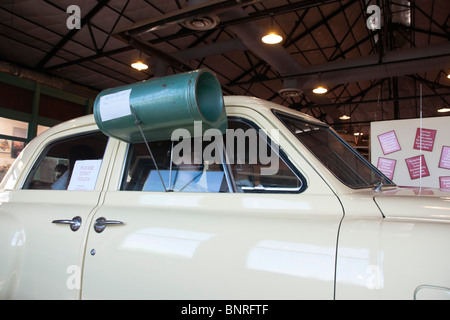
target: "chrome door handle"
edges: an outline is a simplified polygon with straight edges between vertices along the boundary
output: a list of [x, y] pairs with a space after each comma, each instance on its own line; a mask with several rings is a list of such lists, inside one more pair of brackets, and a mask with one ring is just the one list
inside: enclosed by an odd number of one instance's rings
[[53, 220], [52, 223], [59, 224], [69, 224], [72, 231], [77, 231], [81, 226], [82, 219], [78, 215], [71, 220]]
[[108, 225], [113, 225], [111, 226], [117, 225], [121, 225], [125, 224], [121, 221], [111, 220], [107, 220], [103, 217], [101, 217], [96, 220], [94, 225], [94, 229], [97, 233], [101, 233], [106, 227]]

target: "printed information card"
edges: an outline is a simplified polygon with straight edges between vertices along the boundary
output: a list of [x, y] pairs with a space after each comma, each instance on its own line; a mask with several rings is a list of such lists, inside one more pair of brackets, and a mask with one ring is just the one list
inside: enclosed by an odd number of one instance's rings
[[413, 148], [419, 150], [432, 152], [435, 140], [437, 130], [420, 128], [417, 128], [416, 135]]
[[401, 150], [397, 137], [394, 130], [378, 135], [378, 139], [380, 143], [382, 150], [384, 154], [385, 155]]
[[450, 169], [450, 146], [443, 146], [439, 163], [439, 168]]
[[106, 95], [100, 97], [99, 105], [99, 109], [100, 115], [102, 121], [106, 121], [126, 116], [131, 114], [130, 105], [130, 99], [131, 89], [122, 90], [122, 91]]
[[84, 190], [82, 191], [90, 190], [94, 190], [99, 172], [102, 160], [80, 160], [76, 161], [70, 181], [68, 188], [68, 190]]
[[446, 176], [442, 177], [439, 177], [440, 187], [442, 189], [450, 190], [450, 176]]
[[393, 180], [394, 170], [395, 170], [396, 160], [392, 159], [389, 159], [380, 157], [378, 160], [377, 167], [379, 170], [391, 180]]
[[411, 180], [417, 179], [421, 177], [425, 177], [430, 175], [425, 159], [423, 155], [419, 155], [421, 156], [417, 156], [405, 159], [407, 167], [408, 168]]

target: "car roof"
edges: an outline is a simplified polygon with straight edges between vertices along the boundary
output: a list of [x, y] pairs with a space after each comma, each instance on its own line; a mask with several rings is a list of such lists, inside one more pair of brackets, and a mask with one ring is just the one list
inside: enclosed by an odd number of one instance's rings
[[[224, 104], [227, 109], [234, 108], [248, 108], [264, 114], [269, 117], [273, 115], [273, 111], [276, 110], [300, 118], [305, 121], [322, 125], [326, 125], [325, 124], [313, 117], [308, 115], [268, 101], [259, 98], [246, 96], [224, 96]], [[93, 113], [63, 122], [47, 130], [41, 134], [42, 138], [48, 135], [51, 135], [57, 132], [60, 132], [74, 128], [78, 128], [86, 126], [91, 126], [96, 124]]]

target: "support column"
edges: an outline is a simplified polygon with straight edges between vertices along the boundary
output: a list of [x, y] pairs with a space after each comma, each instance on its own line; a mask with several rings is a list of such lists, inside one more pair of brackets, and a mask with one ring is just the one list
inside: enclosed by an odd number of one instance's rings
[[28, 126], [27, 139], [27, 141], [31, 141], [37, 134], [38, 119], [41, 89], [41, 85], [40, 83], [36, 83], [34, 91], [32, 107], [32, 115], [31, 120]]

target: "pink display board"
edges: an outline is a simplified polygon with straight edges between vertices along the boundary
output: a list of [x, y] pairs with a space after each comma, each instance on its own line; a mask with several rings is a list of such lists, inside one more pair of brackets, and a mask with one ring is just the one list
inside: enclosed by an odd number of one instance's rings
[[450, 169], [450, 146], [443, 146], [439, 163], [439, 168]]
[[417, 128], [414, 144], [414, 149], [425, 151], [433, 151], [433, 148], [435, 140], [437, 130], [431, 129]]
[[395, 169], [396, 164], [396, 160], [379, 157], [377, 165], [377, 168], [392, 181], [393, 177]]
[[397, 137], [394, 130], [378, 135], [378, 139], [380, 143], [384, 156], [385, 155], [401, 150]]
[[418, 155], [420, 156], [417, 156], [405, 159], [406, 163], [410, 176], [411, 180], [417, 179], [421, 177], [425, 177], [430, 175], [425, 159], [423, 155]]
[[440, 188], [443, 189], [445, 189], [450, 190], [450, 176], [445, 176], [443, 177], [439, 177]]

